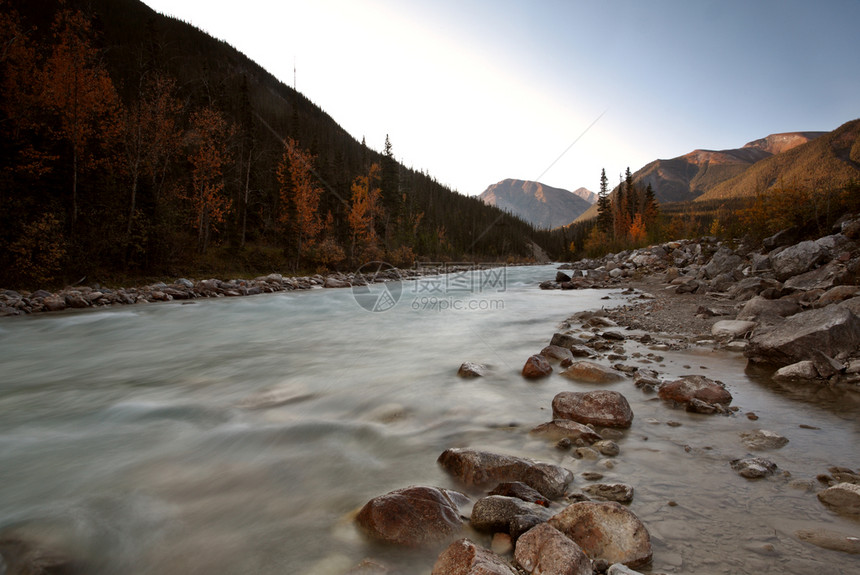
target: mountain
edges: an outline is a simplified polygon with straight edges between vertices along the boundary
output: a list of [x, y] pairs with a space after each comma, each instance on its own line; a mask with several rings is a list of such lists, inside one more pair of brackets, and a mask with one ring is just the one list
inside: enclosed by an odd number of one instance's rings
[[[780, 185], [786, 185], [817, 190], [842, 187], [853, 181], [860, 181], [860, 118], [846, 123], [833, 131], [800, 145], [789, 146], [774, 154], [759, 161], [738, 175], [715, 186], [697, 198], [697, 202], [755, 195], [756, 192]], [[775, 142], [773, 147], [779, 150], [780, 142]]]
[[[655, 160], [636, 171], [633, 175], [634, 182], [643, 186], [651, 185], [659, 203], [692, 201], [698, 198], [705, 198], [711, 190], [747, 172], [751, 167], [768, 158], [779, 157], [790, 151], [808, 144], [829, 133], [819, 131], [804, 131], [773, 134], [746, 144], [740, 148], [723, 150], [698, 149], [676, 158]], [[596, 217], [598, 209], [594, 206], [580, 217], [578, 221], [583, 221]]]
[[584, 188], [580, 188], [575, 192], [549, 186], [538, 182], [510, 179], [506, 179], [488, 187], [479, 197], [485, 204], [496, 207], [514, 215], [538, 228], [551, 229], [571, 223], [589, 208], [596, 200], [596, 194]]

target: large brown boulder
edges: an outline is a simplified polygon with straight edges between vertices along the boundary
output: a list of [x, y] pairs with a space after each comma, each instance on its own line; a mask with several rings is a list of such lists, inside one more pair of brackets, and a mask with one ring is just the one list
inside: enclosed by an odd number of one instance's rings
[[624, 396], [618, 392], [606, 390], [599, 390], [588, 392], [562, 392], [556, 395], [552, 401], [553, 419], [568, 419], [585, 425], [592, 424], [596, 426], [619, 428], [628, 428], [632, 425], [633, 413], [629, 404]]
[[509, 533], [511, 523], [514, 519], [524, 517], [532, 518], [535, 524], [544, 522], [552, 516], [553, 512], [541, 505], [524, 501], [516, 497], [497, 495], [490, 495], [477, 501], [473, 508], [470, 519], [471, 525], [475, 530], [494, 533], [498, 532]]
[[610, 564], [622, 563], [634, 569], [651, 562], [652, 552], [649, 532], [637, 516], [624, 506], [613, 502], [579, 502], [571, 505], [550, 519], [548, 523], [571, 539], [593, 560], [602, 559]]
[[518, 564], [529, 573], [537, 575], [592, 575], [592, 562], [579, 546], [563, 533], [548, 524], [544, 523], [533, 528], [520, 537], [517, 542], [515, 552], [515, 558]]
[[751, 362], [784, 366], [803, 360], [816, 360], [815, 351], [821, 352], [830, 357], [835, 357], [855, 351], [860, 345], [860, 319], [849, 310], [841, 305], [832, 305], [825, 308], [811, 310], [793, 315], [772, 329], [758, 334], [751, 339], [745, 355]]
[[576, 361], [569, 366], [559, 374], [569, 379], [580, 382], [604, 384], [623, 380], [624, 376], [619, 372], [611, 368], [589, 361]]
[[844, 482], [833, 486], [819, 493], [818, 497], [820, 501], [832, 509], [840, 513], [860, 516], [860, 485]]
[[460, 515], [459, 504], [464, 504], [469, 500], [466, 496], [457, 492], [433, 487], [415, 486], [397, 490], [372, 499], [360, 510], [356, 518], [358, 526], [370, 538], [387, 543], [408, 547], [431, 547], [440, 545], [451, 539], [460, 532], [463, 522]]
[[431, 575], [518, 575], [512, 566], [501, 557], [491, 551], [477, 545], [468, 539], [462, 539], [454, 542], [439, 555], [433, 567]]
[[703, 376], [692, 375], [694, 376], [684, 376], [677, 380], [663, 384], [658, 391], [660, 398], [667, 401], [673, 401], [680, 404], [689, 404], [695, 399], [712, 405], [717, 404], [727, 405], [731, 403], [732, 397], [722, 384]]
[[519, 481], [531, 487], [550, 499], [554, 499], [562, 496], [567, 486], [573, 479], [573, 474], [565, 468], [552, 464], [537, 462], [530, 459], [463, 448], [451, 448], [442, 453], [437, 461], [446, 471], [456, 477], [465, 484], [479, 487], [506, 481]]

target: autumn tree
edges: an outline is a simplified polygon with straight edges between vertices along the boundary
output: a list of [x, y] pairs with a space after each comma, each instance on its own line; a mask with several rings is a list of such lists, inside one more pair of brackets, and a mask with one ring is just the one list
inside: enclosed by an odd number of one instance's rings
[[323, 190], [319, 184], [313, 165], [315, 158], [309, 151], [301, 149], [295, 140], [288, 138], [285, 143], [282, 159], [277, 172], [280, 185], [282, 211], [280, 218], [281, 222], [290, 226], [293, 231], [296, 243], [297, 268], [300, 258], [310, 256], [324, 227], [319, 210], [320, 200]]
[[188, 196], [195, 228], [198, 236], [198, 250], [204, 254], [208, 247], [212, 231], [225, 221], [231, 204], [224, 191], [224, 170], [231, 161], [228, 144], [228, 140], [233, 134], [233, 128], [217, 109], [208, 106], [194, 112], [190, 120], [187, 159], [191, 168], [191, 190]]
[[352, 240], [350, 249], [353, 260], [359, 256], [367, 261], [379, 258], [380, 252], [378, 235], [376, 231], [376, 223], [384, 212], [382, 202], [380, 185], [381, 169], [378, 163], [373, 163], [366, 175], [358, 176], [353, 182], [351, 188], [351, 204], [348, 219], [352, 236]]
[[92, 44], [93, 32], [89, 21], [80, 10], [62, 9], [57, 13], [52, 28], [54, 36], [53, 48], [41, 72], [41, 104], [56, 120], [47, 127], [56, 140], [66, 144], [71, 165], [70, 229], [74, 232], [79, 214], [79, 176], [83, 170], [94, 166], [100, 157], [96, 146], [118, 139], [119, 131], [120, 103], [111, 79], [102, 61], [100, 51]]

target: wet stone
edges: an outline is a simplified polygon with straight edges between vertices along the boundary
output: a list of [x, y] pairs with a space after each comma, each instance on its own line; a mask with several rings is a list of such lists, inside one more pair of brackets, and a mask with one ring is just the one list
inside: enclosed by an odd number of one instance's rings
[[749, 479], [757, 479], [766, 477], [774, 474], [777, 470], [776, 464], [764, 458], [747, 458], [743, 459], [737, 459], [730, 462], [732, 468], [742, 477]]

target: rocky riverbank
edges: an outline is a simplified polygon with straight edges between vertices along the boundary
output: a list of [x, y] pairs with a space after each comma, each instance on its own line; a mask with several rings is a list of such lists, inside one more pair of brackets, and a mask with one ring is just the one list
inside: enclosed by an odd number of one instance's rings
[[0, 317], [23, 315], [46, 312], [162, 302], [192, 300], [202, 298], [236, 297], [319, 288], [340, 288], [444, 274], [472, 270], [463, 266], [443, 266], [431, 265], [405, 269], [396, 269], [384, 264], [379, 269], [375, 266], [365, 271], [296, 277], [288, 277], [275, 273], [250, 279], [238, 279], [224, 280], [214, 278], [202, 280], [177, 279], [171, 284], [160, 282], [136, 287], [111, 289], [98, 284], [71, 286], [55, 292], [40, 289], [33, 292], [9, 290], [0, 290]]
[[[860, 218], [846, 218], [833, 233], [813, 241], [787, 243], [788, 233], [770, 238], [764, 251], [730, 247], [712, 238], [669, 243], [568, 265], [554, 279], [541, 282], [542, 289], [622, 288], [630, 303], [619, 308], [578, 313], [567, 319], [546, 347], [524, 361], [522, 377], [535, 381], [557, 373], [578, 383], [605, 384], [628, 380], [642, 393], [652, 393], [669, 407], [715, 417], [759, 417], [732, 404], [733, 397], [724, 383], [697, 373], [666, 379], [658, 370], [664, 351], [698, 345], [743, 352], [751, 364], [775, 371], [773, 378], [860, 390], [860, 247]], [[601, 483], [602, 473], [582, 474], [588, 483], [579, 489], [573, 487], [574, 475], [563, 466], [502, 454], [457, 447], [440, 454], [438, 464], [469, 491], [485, 490], [475, 501], [462, 492], [427, 486], [412, 486], [373, 498], [356, 515], [357, 526], [369, 539], [391, 545], [440, 550], [431, 575], [476, 574], [630, 574], [650, 564], [653, 554], [648, 526], [626, 506], [634, 499], [634, 487], [623, 483]], [[551, 400], [552, 420], [533, 429], [530, 434], [551, 441], [577, 459], [599, 460], [604, 469], [613, 469], [635, 415], [624, 395], [615, 390], [562, 391]], [[822, 471], [814, 481], [795, 478], [766, 457], [766, 452], [784, 447], [789, 440], [767, 429], [739, 433], [739, 442], [748, 450], [765, 454], [725, 460], [726, 466], [748, 481], [775, 478], [813, 495], [835, 513], [860, 518], [860, 470], [836, 466]], [[843, 553], [860, 553], [857, 534], [820, 530], [798, 530], [794, 535], [798, 540]], [[392, 574], [390, 567], [370, 559], [348, 572], [352, 574]], [[489, 377], [487, 367], [466, 361], [457, 372], [462, 378]]]

